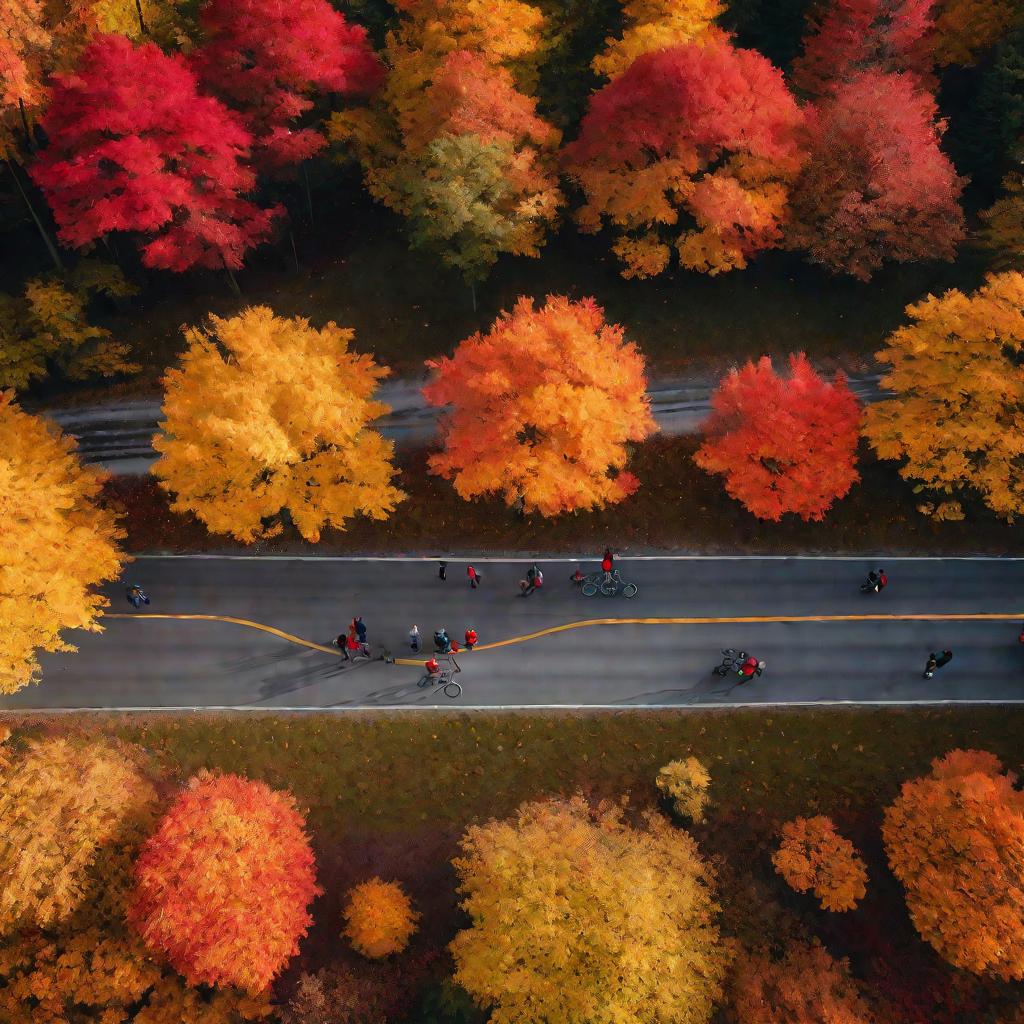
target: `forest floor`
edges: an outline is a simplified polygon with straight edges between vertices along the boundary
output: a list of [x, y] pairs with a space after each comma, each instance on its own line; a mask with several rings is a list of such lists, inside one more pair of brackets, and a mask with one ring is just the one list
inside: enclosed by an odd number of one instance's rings
[[610, 544], [623, 554], [674, 551], [714, 554], [869, 553], [948, 555], [953, 554], [1024, 554], [1024, 528], [1002, 521], [982, 507], [968, 507], [964, 522], [937, 522], [917, 512], [913, 485], [900, 477], [895, 463], [878, 461], [863, 444], [860, 462], [861, 482], [818, 523], [788, 516], [778, 524], [758, 520], [725, 492], [721, 479], [700, 471], [691, 459], [699, 440], [686, 436], [655, 438], [637, 447], [629, 467], [641, 480], [639, 492], [622, 503], [599, 512], [578, 513], [548, 519], [538, 516], [516, 517], [500, 500], [464, 502], [449, 483], [427, 473], [425, 449], [398, 452], [399, 484], [409, 496], [386, 521], [354, 520], [346, 531], [326, 530], [316, 545], [307, 544], [290, 525], [277, 538], [251, 546], [211, 535], [193, 515], [171, 512], [168, 497], [151, 476], [118, 476], [107, 483], [104, 495], [107, 506], [124, 515], [128, 552], [222, 552], [334, 554], [543, 553], [599, 551]]
[[[451, 970], [443, 948], [465, 920], [457, 905], [456, 881], [450, 862], [467, 825], [510, 815], [523, 800], [580, 792], [593, 799], [629, 797], [631, 813], [659, 804], [654, 776], [665, 762], [692, 755], [703, 761], [712, 777], [707, 822], [690, 828], [719, 873], [725, 931], [750, 947], [767, 941], [778, 948], [817, 935], [835, 955], [849, 956], [853, 970], [891, 1011], [880, 1018], [908, 1024], [944, 1024], [988, 1020], [987, 1011], [1012, 999], [1012, 989], [948, 968], [916, 935], [905, 910], [902, 892], [888, 871], [879, 832], [883, 812], [905, 780], [926, 773], [930, 760], [958, 747], [990, 750], [1016, 769], [1024, 708], [964, 708], [927, 710], [865, 709], [579, 713], [307, 714], [114, 715], [4, 718], [8, 725], [35, 730], [114, 734], [149, 750], [167, 777], [183, 781], [202, 767], [240, 773], [291, 791], [307, 813], [325, 894], [314, 906], [315, 926], [278, 990], [283, 999], [300, 971], [343, 962], [358, 972], [368, 970], [339, 937], [342, 902], [348, 887], [373, 875], [401, 881], [423, 915], [422, 930], [398, 964], [435, 965], [427, 973], [437, 981]], [[770, 860], [781, 824], [796, 815], [828, 814], [865, 855], [869, 870], [868, 896], [855, 911], [835, 915], [821, 910], [811, 897], [793, 894], [775, 873]]]

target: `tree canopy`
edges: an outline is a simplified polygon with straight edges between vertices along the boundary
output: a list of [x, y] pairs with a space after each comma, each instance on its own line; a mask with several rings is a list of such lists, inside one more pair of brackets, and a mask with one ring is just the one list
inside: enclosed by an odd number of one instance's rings
[[798, 817], [782, 825], [780, 846], [772, 858], [775, 868], [792, 888], [799, 892], [813, 891], [824, 909], [834, 911], [852, 910], [865, 895], [867, 876], [866, 865], [851, 842], [839, 834], [831, 820], [823, 815], [810, 818]]

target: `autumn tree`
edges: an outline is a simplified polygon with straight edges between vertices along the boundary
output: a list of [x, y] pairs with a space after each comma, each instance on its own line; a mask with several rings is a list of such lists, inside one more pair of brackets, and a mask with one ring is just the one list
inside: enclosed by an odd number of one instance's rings
[[500, 253], [536, 256], [563, 200], [558, 186], [556, 156], [561, 133], [539, 116], [530, 90], [536, 85], [538, 60], [545, 47], [541, 12], [518, 0], [407, 0], [399, 5], [403, 18], [388, 36], [384, 55], [391, 72], [372, 105], [334, 113], [328, 135], [361, 164], [368, 189], [374, 198], [409, 219], [413, 244], [434, 250], [471, 283], [484, 279]]
[[1024, 8], [1015, 0], [939, 0], [934, 6], [935, 28], [934, 50], [936, 62], [941, 66], [975, 64], [977, 58], [1016, 26], [1024, 24]]
[[866, 281], [886, 261], [906, 262], [936, 259], [952, 260], [965, 232], [959, 198], [965, 183], [939, 145], [946, 124], [938, 119], [934, 98], [917, 88], [911, 77], [870, 71], [847, 81], [806, 114], [809, 158], [792, 192], [792, 225], [788, 233], [791, 247], [806, 250], [811, 261]]
[[824, 948], [816, 944], [792, 946], [781, 960], [772, 960], [761, 952], [741, 960], [733, 991], [733, 1008], [739, 1024], [871, 1024], [875, 1024], [875, 1018], [859, 987], [850, 975], [848, 961], [833, 959]]
[[961, 519], [965, 516], [959, 498], [965, 493], [974, 492], [998, 515], [1010, 519], [1024, 511], [1024, 456], [1020, 437], [1024, 436], [1024, 275], [1014, 272], [988, 276], [980, 289], [968, 296], [955, 289], [905, 307], [911, 322], [892, 333], [877, 358], [889, 367], [880, 384], [895, 396], [868, 409], [865, 433], [881, 458], [903, 460], [900, 475], [917, 483], [916, 490], [927, 495], [918, 509], [939, 519]]
[[61, 632], [72, 628], [100, 632], [99, 617], [108, 600], [91, 589], [102, 582], [118, 578], [124, 558], [116, 544], [123, 536], [112, 514], [98, 507], [97, 499], [107, 474], [79, 463], [74, 453], [74, 440], [64, 436], [46, 420], [24, 413], [14, 402], [13, 392], [0, 392], [0, 522], [4, 524], [4, 544], [0, 550], [0, 656], [0, 693], [11, 693], [40, 679], [37, 652], [71, 652], [77, 649], [62, 638]]
[[316, 542], [325, 526], [344, 530], [346, 521], [356, 514], [384, 520], [405, 495], [393, 485], [393, 443], [367, 425], [390, 410], [372, 397], [380, 379], [390, 371], [350, 349], [355, 333], [331, 322], [316, 330], [303, 318], [278, 318], [269, 307], [252, 307], [227, 320], [211, 315], [209, 329], [189, 328], [181, 368], [167, 372], [162, 426], [153, 446], [162, 455], [151, 470], [174, 496], [173, 509], [193, 512], [214, 533], [228, 534], [247, 543], [280, 534], [285, 512], [305, 539]]
[[523, 804], [512, 819], [470, 827], [462, 841], [462, 856], [455, 860], [464, 907], [473, 922], [449, 946], [456, 964], [455, 981], [466, 989], [480, 1006], [489, 1007], [493, 1024], [533, 1024], [537, 1021], [602, 1024], [628, 1020], [662, 1020], [690, 1024], [709, 1021], [720, 993], [725, 961], [716, 920], [715, 881], [691, 837], [654, 814], [647, 814], [640, 828], [625, 824], [620, 807], [603, 804], [594, 809], [578, 798]]
[[725, 12], [726, 5], [720, 0], [626, 0], [623, 6], [626, 28], [620, 39], [606, 39], [604, 51], [593, 59], [591, 66], [597, 74], [612, 78], [626, 70], [636, 58], [644, 54], [689, 42], [722, 41], [726, 34], [713, 23]]
[[1024, 907], [1019, 896], [1024, 884], [1024, 795], [1015, 787], [1016, 775], [1004, 772], [997, 757], [979, 750], [955, 750], [933, 761], [929, 775], [905, 782], [895, 802], [885, 811], [882, 832], [890, 867], [905, 889], [910, 917], [919, 933], [943, 958], [957, 967], [1007, 980], [1024, 978]]
[[796, 132], [803, 118], [779, 71], [758, 53], [718, 42], [680, 45], [641, 56], [625, 71], [592, 97], [577, 139], [564, 150], [566, 171], [582, 190], [586, 201], [576, 216], [581, 230], [596, 233], [606, 220], [615, 230], [618, 239], [613, 248], [624, 265], [623, 277], [649, 277], [668, 268], [673, 245], [684, 268], [714, 274], [746, 266], [752, 255], [781, 243], [791, 180], [802, 162]]
[[856, 467], [861, 411], [841, 372], [830, 383], [819, 376], [802, 353], [789, 358], [790, 373], [788, 379], [776, 374], [769, 356], [729, 372], [711, 398], [712, 413], [704, 425], [705, 441], [693, 458], [704, 471], [724, 475], [726, 491], [759, 518], [778, 521], [787, 513], [795, 513], [805, 520], [821, 521], [835, 500], [844, 497], [859, 478]]
[[838, 833], [833, 822], [825, 815], [808, 818], [798, 817], [784, 824], [781, 831], [781, 844], [771, 859], [777, 871], [793, 889], [799, 892], [812, 891], [824, 910], [844, 911], [853, 909], [866, 893], [867, 870], [865, 864], [852, 843]]
[[698, 823], [703, 821], [708, 799], [708, 789], [710, 785], [710, 775], [704, 765], [696, 758], [691, 756], [681, 760], [671, 762], [660, 769], [655, 780], [657, 788], [665, 797], [672, 801], [676, 813], [682, 817]]
[[0, 6], [0, 158], [12, 158], [16, 151], [15, 137], [20, 129], [27, 138], [29, 134], [28, 112], [42, 104], [47, 93], [43, 79], [42, 56], [51, 44], [51, 37], [44, 20], [43, 0], [9, 0]]
[[376, 959], [405, 950], [421, 915], [412, 909], [411, 902], [399, 883], [386, 881], [375, 877], [350, 889], [343, 914], [346, 924], [343, 934], [347, 937], [357, 951], [368, 957]]
[[196, 78], [180, 56], [164, 55], [154, 44], [137, 45], [119, 35], [100, 35], [89, 44], [74, 75], [57, 76], [49, 109], [42, 122], [50, 142], [31, 171], [48, 199], [66, 245], [81, 248], [118, 231], [143, 235], [142, 258], [146, 266], [181, 271], [194, 266], [239, 269], [248, 250], [268, 237], [279, 208], [261, 209], [243, 196], [254, 187], [254, 174], [246, 163], [252, 136], [218, 100], [199, 95]]
[[28, 751], [3, 771], [0, 789], [0, 875], [0, 932], [20, 923], [45, 927], [67, 919], [86, 898], [89, 873], [101, 848], [120, 837], [128, 829], [139, 831], [148, 826], [155, 812], [156, 794], [151, 781], [142, 773], [140, 760], [129, 751], [101, 743], [87, 743], [58, 737], [31, 742]]
[[37, 277], [27, 282], [23, 296], [18, 298], [0, 294], [0, 387], [24, 388], [32, 381], [45, 378], [52, 369], [71, 380], [83, 380], [95, 375], [104, 376], [137, 372], [139, 367], [128, 360], [129, 345], [115, 340], [109, 330], [88, 323], [87, 308], [93, 296], [124, 297], [137, 291], [114, 265], [83, 260], [68, 275]]
[[194, 65], [204, 86], [241, 113], [253, 138], [253, 158], [264, 168], [277, 169], [302, 162], [327, 144], [317, 127], [295, 123], [313, 108], [312, 94], [323, 91], [344, 96], [363, 96], [372, 93], [380, 84], [385, 73], [367, 41], [365, 29], [350, 23], [325, 0], [212, 0], [201, 9], [200, 20], [207, 39], [194, 55]]
[[298, 950], [298, 942], [312, 921], [307, 908], [319, 891], [315, 881], [315, 866], [303, 819], [291, 795], [239, 776], [201, 771], [172, 804], [143, 848], [136, 865], [137, 886], [128, 910], [128, 920], [150, 947], [166, 954], [171, 964], [190, 984], [233, 985], [253, 993], [263, 991]]
[[575, 302], [550, 295], [541, 309], [535, 309], [532, 300], [521, 296], [510, 313], [501, 313], [487, 334], [477, 333], [461, 342], [453, 356], [427, 361], [435, 376], [422, 392], [430, 405], [452, 407], [442, 420], [443, 451], [430, 457], [430, 471], [452, 481], [458, 494], [466, 500], [492, 494], [500, 495], [507, 505], [548, 516], [575, 510], [600, 508], [627, 498], [640, 484], [625, 468], [628, 459], [627, 442], [641, 442], [656, 429], [649, 407], [643, 358], [635, 344], [624, 340], [623, 327], [606, 323], [603, 311], [591, 298]]
[[921, 87], [930, 88], [936, 84], [931, 72], [934, 65], [932, 11], [935, 0], [831, 0], [811, 8], [809, 18], [810, 28], [802, 56], [794, 62], [793, 80], [800, 89], [812, 95], [827, 94], [866, 71], [878, 74], [904, 73]]

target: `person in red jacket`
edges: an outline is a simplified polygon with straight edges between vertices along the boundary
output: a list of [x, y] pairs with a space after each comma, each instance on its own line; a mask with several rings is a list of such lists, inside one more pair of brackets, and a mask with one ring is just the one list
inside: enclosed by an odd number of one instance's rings
[[467, 575], [471, 589], [476, 589], [481, 581], [482, 577], [472, 565], [467, 566]]
[[606, 547], [601, 564], [601, 568], [604, 574], [605, 583], [611, 581], [614, 564], [614, 557], [611, 549]]
[[465, 630], [465, 646], [467, 650], [471, 651], [477, 643], [478, 636], [476, 631], [471, 626]]
[[433, 655], [425, 664], [426, 673], [431, 677], [437, 677], [440, 673], [440, 665], [437, 660]]

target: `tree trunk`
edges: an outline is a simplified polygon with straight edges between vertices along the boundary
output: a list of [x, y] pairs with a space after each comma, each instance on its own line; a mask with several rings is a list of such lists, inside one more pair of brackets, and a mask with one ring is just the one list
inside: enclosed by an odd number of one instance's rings
[[289, 229], [289, 235], [293, 256], [295, 273], [298, 274], [300, 270], [300, 267], [298, 259], [296, 245], [293, 231]]
[[57, 271], [63, 273], [64, 267], [58, 250], [53, 240], [35, 210], [17, 174], [14, 163], [10, 159], [6, 159], [6, 163], [24, 202], [46, 246], [52, 261]]
[[472, 304], [472, 309], [474, 313], [477, 311], [477, 306], [475, 290], [475, 283], [471, 282], [470, 285]]
[[234, 296], [240, 299], [242, 298], [242, 293], [235, 276], [230, 267], [229, 268], [226, 263], [224, 267], [229, 285]]
[[307, 201], [307, 207], [311, 228], [314, 223], [313, 205], [312, 203], [311, 192], [306, 164], [304, 162], [302, 166], [305, 190]]
[[141, 35], [145, 36], [149, 35], [148, 29], [145, 22], [141, 4], [141, 0], [135, 0]]
[[29, 153], [34, 153], [36, 149], [32, 135], [23, 98], [19, 97], [19, 107], [26, 148]]

